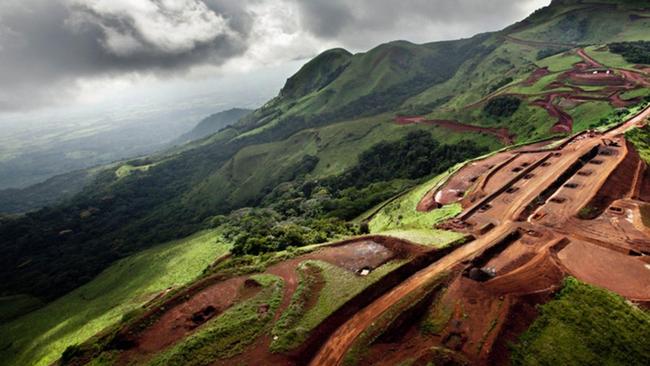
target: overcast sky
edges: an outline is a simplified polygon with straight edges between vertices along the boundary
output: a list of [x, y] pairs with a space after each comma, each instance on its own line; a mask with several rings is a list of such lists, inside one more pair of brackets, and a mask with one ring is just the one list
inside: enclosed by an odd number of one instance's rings
[[[246, 88], [251, 88], [251, 80], [259, 79], [262, 84], [259, 89], [275, 93], [285, 79], [307, 59], [328, 48], [343, 47], [355, 52], [364, 51], [381, 43], [398, 39], [406, 39], [417, 43], [465, 37], [481, 32], [497, 30], [523, 18], [537, 8], [547, 5], [549, 0], [149, 0], [0, 0], [0, 114], [16, 116], [50, 108], [70, 110], [114, 102], [126, 104], [145, 96], [167, 94], [161, 100], [182, 99], [197, 93], [234, 88], [238, 97], [232, 103], [250, 104], [252, 100], [246, 100]], [[268, 98], [256, 91], [256, 98]], [[239, 77], [250, 82], [237, 83]]]

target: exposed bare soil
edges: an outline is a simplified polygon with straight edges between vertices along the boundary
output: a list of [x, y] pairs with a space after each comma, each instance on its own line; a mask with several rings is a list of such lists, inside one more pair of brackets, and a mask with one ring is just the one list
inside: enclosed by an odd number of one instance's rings
[[[409, 278], [355, 314], [336, 330], [311, 361], [311, 365], [339, 365], [348, 348], [380, 315], [401, 304], [399, 300], [418, 290], [423, 284], [447, 272], [450, 286], [436, 305], [454, 309], [444, 330], [430, 337], [416, 335], [412, 329], [401, 329], [402, 333], [412, 335], [410, 339], [372, 344], [364, 362], [384, 364], [382, 360], [403, 361], [414, 357], [419, 360], [426, 358], [421, 350], [436, 346], [453, 351], [471, 363], [479, 365], [508, 359], [506, 339], [514, 339], [535, 317], [534, 305], [545, 301], [560, 287], [564, 276], [572, 275], [585, 282], [607, 288], [641, 304], [650, 302], [650, 272], [644, 250], [650, 250], [650, 233], [641, 222], [638, 198], [633, 198], [635, 189], [643, 184], [637, 156], [620, 134], [628, 128], [642, 123], [650, 114], [650, 107], [640, 115], [604, 134], [588, 133], [566, 141], [555, 150], [543, 152], [544, 157], [527, 166], [523, 166], [519, 156], [529, 154], [520, 150], [511, 161], [502, 156], [460, 169], [441, 189], [464, 189], [469, 197], [480, 189], [481, 193], [476, 201], [469, 204], [451, 227], [475, 235], [477, 239], [457, 249]], [[595, 200], [608, 207], [593, 220], [579, 219], [577, 214]], [[430, 192], [420, 205], [425, 208], [435, 201], [436, 193]], [[452, 270], [460, 265], [466, 266], [460, 275]], [[535, 209], [522, 216], [533, 203]], [[474, 178], [472, 184], [465, 183], [468, 177]], [[517, 316], [517, 309], [523, 309], [524, 314]], [[621, 179], [629, 181], [620, 188]], [[500, 184], [491, 184], [488, 176]], [[515, 172], [513, 167], [524, 168]]]

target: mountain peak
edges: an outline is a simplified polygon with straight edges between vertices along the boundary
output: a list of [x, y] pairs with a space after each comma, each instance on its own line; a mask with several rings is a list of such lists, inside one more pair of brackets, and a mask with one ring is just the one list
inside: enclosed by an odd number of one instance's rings
[[348, 51], [342, 48], [335, 48], [323, 52], [303, 66], [295, 75], [288, 79], [280, 94], [283, 97], [298, 98], [320, 89], [326, 86], [342, 73], [349, 64], [353, 55]]

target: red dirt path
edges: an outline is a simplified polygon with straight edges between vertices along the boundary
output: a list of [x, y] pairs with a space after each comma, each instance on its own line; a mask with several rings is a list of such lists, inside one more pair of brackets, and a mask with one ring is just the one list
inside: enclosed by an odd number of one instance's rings
[[440, 126], [447, 129], [457, 132], [461, 132], [483, 133], [497, 137], [504, 145], [511, 145], [514, 140], [514, 136], [505, 128], [490, 128], [461, 123], [461, 122], [450, 120], [427, 120], [422, 117], [412, 116], [395, 116], [395, 122], [400, 125], [419, 124], [417, 123]]

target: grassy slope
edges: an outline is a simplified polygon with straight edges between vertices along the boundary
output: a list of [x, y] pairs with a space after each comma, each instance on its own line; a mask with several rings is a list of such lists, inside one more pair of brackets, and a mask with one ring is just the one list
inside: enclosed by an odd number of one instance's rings
[[598, 122], [602, 118], [612, 113], [615, 109], [607, 102], [593, 102], [589, 103], [583, 103], [566, 111], [574, 118], [574, 131], [576, 132], [585, 130], [589, 128], [591, 124]]
[[581, 283], [570, 277], [556, 299], [541, 307], [541, 314], [527, 332], [523, 334], [513, 351], [513, 365], [521, 365], [650, 365], [650, 314], [632, 306], [619, 296], [604, 290]]
[[[617, 11], [588, 4], [582, 6], [575, 6], [557, 7], [556, 13], [547, 20], [514, 34], [519, 39], [560, 43], [589, 44], [597, 44], [620, 41], [646, 39], [650, 38], [650, 34], [647, 32], [648, 26], [647, 20], [631, 22], [628, 16], [636, 12], [620, 6]], [[581, 27], [576, 25], [583, 23]]]
[[369, 228], [372, 233], [379, 233], [404, 239], [427, 245], [433, 245], [441, 247], [461, 238], [460, 234], [454, 232], [432, 229], [435, 224], [448, 218], [455, 216], [461, 212], [461, 205], [449, 205], [439, 209], [424, 213], [416, 211], [416, 207], [421, 198], [430, 190], [440, 185], [457, 169], [464, 164], [460, 164], [446, 172], [433, 178], [381, 208], [372, 218], [369, 223]]
[[626, 138], [635, 145], [636, 150], [638, 151], [642, 158], [646, 163], [650, 164], [650, 126], [646, 126], [640, 129], [638, 128], [628, 131], [626, 134]]
[[[317, 326], [331, 314], [364, 289], [401, 265], [404, 261], [392, 261], [378, 268], [365, 277], [361, 277], [347, 270], [322, 261], [308, 261], [304, 264], [313, 265], [319, 268], [323, 281], [323, 285], [313, 306], [308, 309], [304, 309], [303, 313], [296, 317], [291, 327], [287, 329], [276, 328], [273, 334], [279, 337], [271, 346], [275, 351], [286, 351], [300, 345], [305, 339], [310, 331]], [[297, 299], [295, 297], [292, 301], [292, 306]]]
[[[117, 262], [92, 281], [41, 309], [0, 327], [0, 358], [6, 365], [48, 365], [58, 358], [67, 346], [82, 342], [103, 329], [119, 321], [124, 314], [137, 308], [149, 300], [156, 294], [170, 287], [178, 287], [193, 280], [216, 258], [228, 251], [228, 246], [218, 241], [218, 232], [206, 231], [185, 239], [158, 246]], [[6, 349], [8, 342], [12, 346]]]
[[304, 130], [283, 141], [251, 146], [243, 149], [221, 169], [195, 188], [187, 197], [195, 206], [203, 205], [207, 206], [225, 200], [234, 204], [244, 204], [251, 201], [264, 190], [288, 178], [288, 172], [307, 155], [317, 156], [320, 160], [315, 169], [309, 174], [309, 178], [317, 179], [342, 173], [356, 164], [358, 155], [380, 141], [397, 141], [413, 130], [423, 129], [432, 133], [434, 139], [446, 144], [454, 144], [461, 140], [470, 140], [494, 150], [501, 146], [494, 138], [478, 134], [467, 134], [455, 133], [439, 127], [423, 125], [400, 126], [395, 124], [388, 115], [338, 123], [320, 128]]
[[[650, 164], [650, 127], [646, 126], [640, 129], [638, 128], [631, 130], [626, 133], [626, 137], [629, 141], [633, 143], [636, 149], [639, 153], [642, 159], [648, 164]], [[650, 228], [650, 203], [645, 205], [641, 206], [641, 212], [642, 220], [645, 225]]]
[[[253, 297], [234, 306], [202, 326], [199, 330], [183, 340], [155, 357], [148, 365], [155, 366], [200, 366], [213, 364], [215, 360], [233, 356], [241, 352], [247, 345], [251, 343], [263, 332], [268, 330], [274, 314], [282, 299], [283, 282], [281, 278], [270, 275], [256, 275], [252, 276], [262, 287], [261, 291]], [[262, 315], [259, 311], [260, 307], [267, 305], [269, 310]]]

